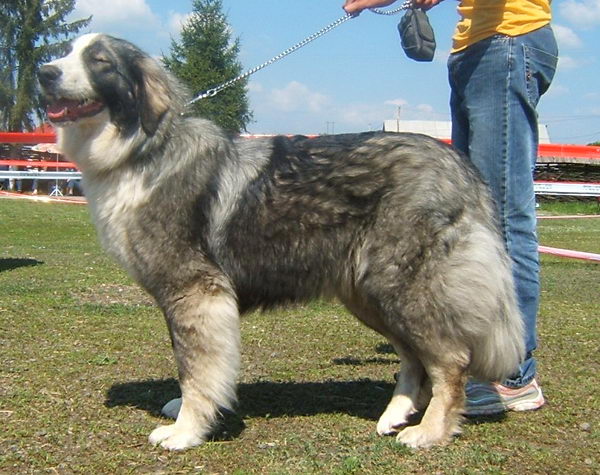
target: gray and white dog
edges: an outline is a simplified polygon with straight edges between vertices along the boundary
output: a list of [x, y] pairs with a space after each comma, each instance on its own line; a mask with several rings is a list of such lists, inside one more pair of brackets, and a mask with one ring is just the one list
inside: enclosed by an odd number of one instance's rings
[[[254, 309], [321, 297], [338, 297], [358, 319], [391, 341], [403, 364], [392, 399], [377, 425], [379, 434], [398, 433], [397, 441], [415, 448], [448, 442], [459, 430], [467, 374], [486, 380], [501, 380], [517, 366], [523, 355], [522, 321], [515, 300], [510, 265], [495, 218], [488, 191], [468, 160], [447, 145], [422, 135], [371, 133], [305, 138], [230, 139], [210, 121], [182, 116], [188, 94], [156, 61], [128, 42], [98, 33], [77, 38], [69, 55], [42, 66], [38, 77], [48, 104], [48, 117], [57, 126], [60, 149], [81, 168], [87, 200], [102, 244], [155, 299], [166, 317], [178, 367], [182, 398], [169, 402], [163, 411], [177, 418], [175, 424], [157, 427], [150, 435], [150, 442], [178, 451], [205, 442], [221, 409], [233, 408], [240, 349], [239, 314]], [[407, 427], [409, 414], [425, 409], [420, 424]]]

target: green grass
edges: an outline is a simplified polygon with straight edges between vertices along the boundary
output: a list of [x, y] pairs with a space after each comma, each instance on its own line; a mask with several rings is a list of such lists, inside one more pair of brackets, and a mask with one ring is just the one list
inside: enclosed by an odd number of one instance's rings
[[[600, 473], [600, 423], [598, 390], [600, 325], [598, 295], [600, 264], [543, 256], [543, 301], [540, 313], [540, 373], [548, 404], [542, 411], [490, 419], [476, 419], [465, 424], [463, 434], [448, 446], [415, 452], [375, 435], [375, 422], [390, 397], [397, 363], [383, 339], [354, 320], [340, 305], [320, 302], [280, 310], [271, 314], [253, 314], [242, 319], [243, 357], [239, 389], [240, 404], [236, 415], [227, 415], [215, 440], [183, 453], [169, 453], [147, 445], [147, 433], [164, 421], [157, 415], [163, 403], [179, 394], [168, 335], [161, 314], [125, 274], [100, 250], [84, 207], [0, 200], [0, 473], [324, 473], [341, 474], [390, 473]], [[565, 220], [540, 221], [540, 239], [542, 244], [600, 253], [600, 220]], [[571, 204], [543, 203], [544, 214], [572, 214]], [[596, 203], [587, 203], [576, 212], [597, 213]]]
[[595, 215], [600, 214], [600, 198], [582, 198], [576, 199], [574, 198], [568, 201], [561, 201], [556, 198], [543, 198], [543, 197], [538, 200], [539, 207], [538, 212], [542, 215], [578, 215]]

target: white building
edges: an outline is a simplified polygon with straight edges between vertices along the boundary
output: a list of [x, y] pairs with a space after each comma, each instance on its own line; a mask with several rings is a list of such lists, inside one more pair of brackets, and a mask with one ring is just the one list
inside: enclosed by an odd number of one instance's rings
[[[389, 132], [405, 132], [418, 133], [428, 135], [438, 139], [444, 139], [449, 140], [451, 136], [451, 121], [436, 121], [414, 120], [406, 120], [392, 119], [384, 121], [383, 130]], [[539, 143], [550, 143], [550, 139], [547, 126], [543, 124], [538, 124], [539, 136]]]

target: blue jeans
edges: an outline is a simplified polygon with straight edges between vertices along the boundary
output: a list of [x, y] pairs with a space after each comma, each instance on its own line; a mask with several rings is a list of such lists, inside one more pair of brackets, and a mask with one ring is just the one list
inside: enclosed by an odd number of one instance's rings
[[464, 50], [450, 55], [448, 66], [451, 95], [452, 135], [453, 145], [468, 155], [489, 186], [498, 210], [498, 214], [507, 249], [512, 260], [517, 298], [524, 320], [527, 358], [504, 384], [511, 387], [519, 387], [529, 383], [536, 375], [536, 362], [532, 355], [537, 345], [536, 323], [540, 291], [538, 242], [536, 229], [535, 200], [533, 185], [533, 171], [537, 157], [538, 141], [538, 128], [536, 108], [541, 95], [548, 89], [556, 69], [558, 50], [552, 29], [549, 25], [524, 35], [513, 37], [498, 35], [482, 40]]

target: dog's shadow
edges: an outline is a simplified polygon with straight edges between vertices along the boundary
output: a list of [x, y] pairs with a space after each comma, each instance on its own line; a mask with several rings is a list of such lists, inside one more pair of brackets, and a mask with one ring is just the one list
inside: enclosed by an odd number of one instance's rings
[[[350, 381], [296, 382], [277, 382], [265, 381], [238, 384], [237, 391], [239, 403], [235, 413], [224, 413], [220, 425], [216, 430], [213, 439], [218, 440], [229, 440], [238, 436], [244, 429], [243, 419], [250, 417], [262, 417], [275, 418], [287, 416], [306, 416], [324, 414], [343, 413], [369, 420], [376, 420], [386, 407], [393, 390], [393, 384], [389, 382], [366, 380]], [[179, 385], [175, 379], [165, 379], [123, 383], [114, 385], [109, 389], [105, 403], [106, 407], [126, 406], [135, 407], [147, 411], [153, 415], [158, 416], [163, 405], [171, 399], [180, 397]]]
[[[220, 423], [214, 432], [212, 440], [230, 440], [238, 437], [245, 428], [243, 420], [247, 418], [272, 418], [341, 413], [372, 421], [376, 421], [384, 411], [392, 395], [394, 387], [393, 380], [385, 381], [362, 379], [351, 381], [296, 382], [284, 382], [262, 381], [250, 383], [241, 383], [237, 385], [238, 405], [235, 413], [223, 412]], [[128, 406], [144, 410], [155, 416], [160, 416], [161, 407], [170, 400], [181, 396], [179, 385], [175, 378], [160, 380], [150, 380], [115, 384], [109, 389], [105, 403], [106, 407]], [[353, 358], [342, 358], [334, 360], [333, 364], [344, 365], [361, 365], [375, 362], [389, 364], [397, 364], [396, 360], [375, 357], [364, 360]], [[469, 417], [464, 421], [468, 424], [477, 424], [487, 422], [495, 422], [505, 419], [505, 414], [491, 416]], [[376, 346], [376, 354], [394, 354], [393, 348], [388, 343]], [[419, 423], [422, 413], [412, 415], [409, 421], [410, 425]]]

